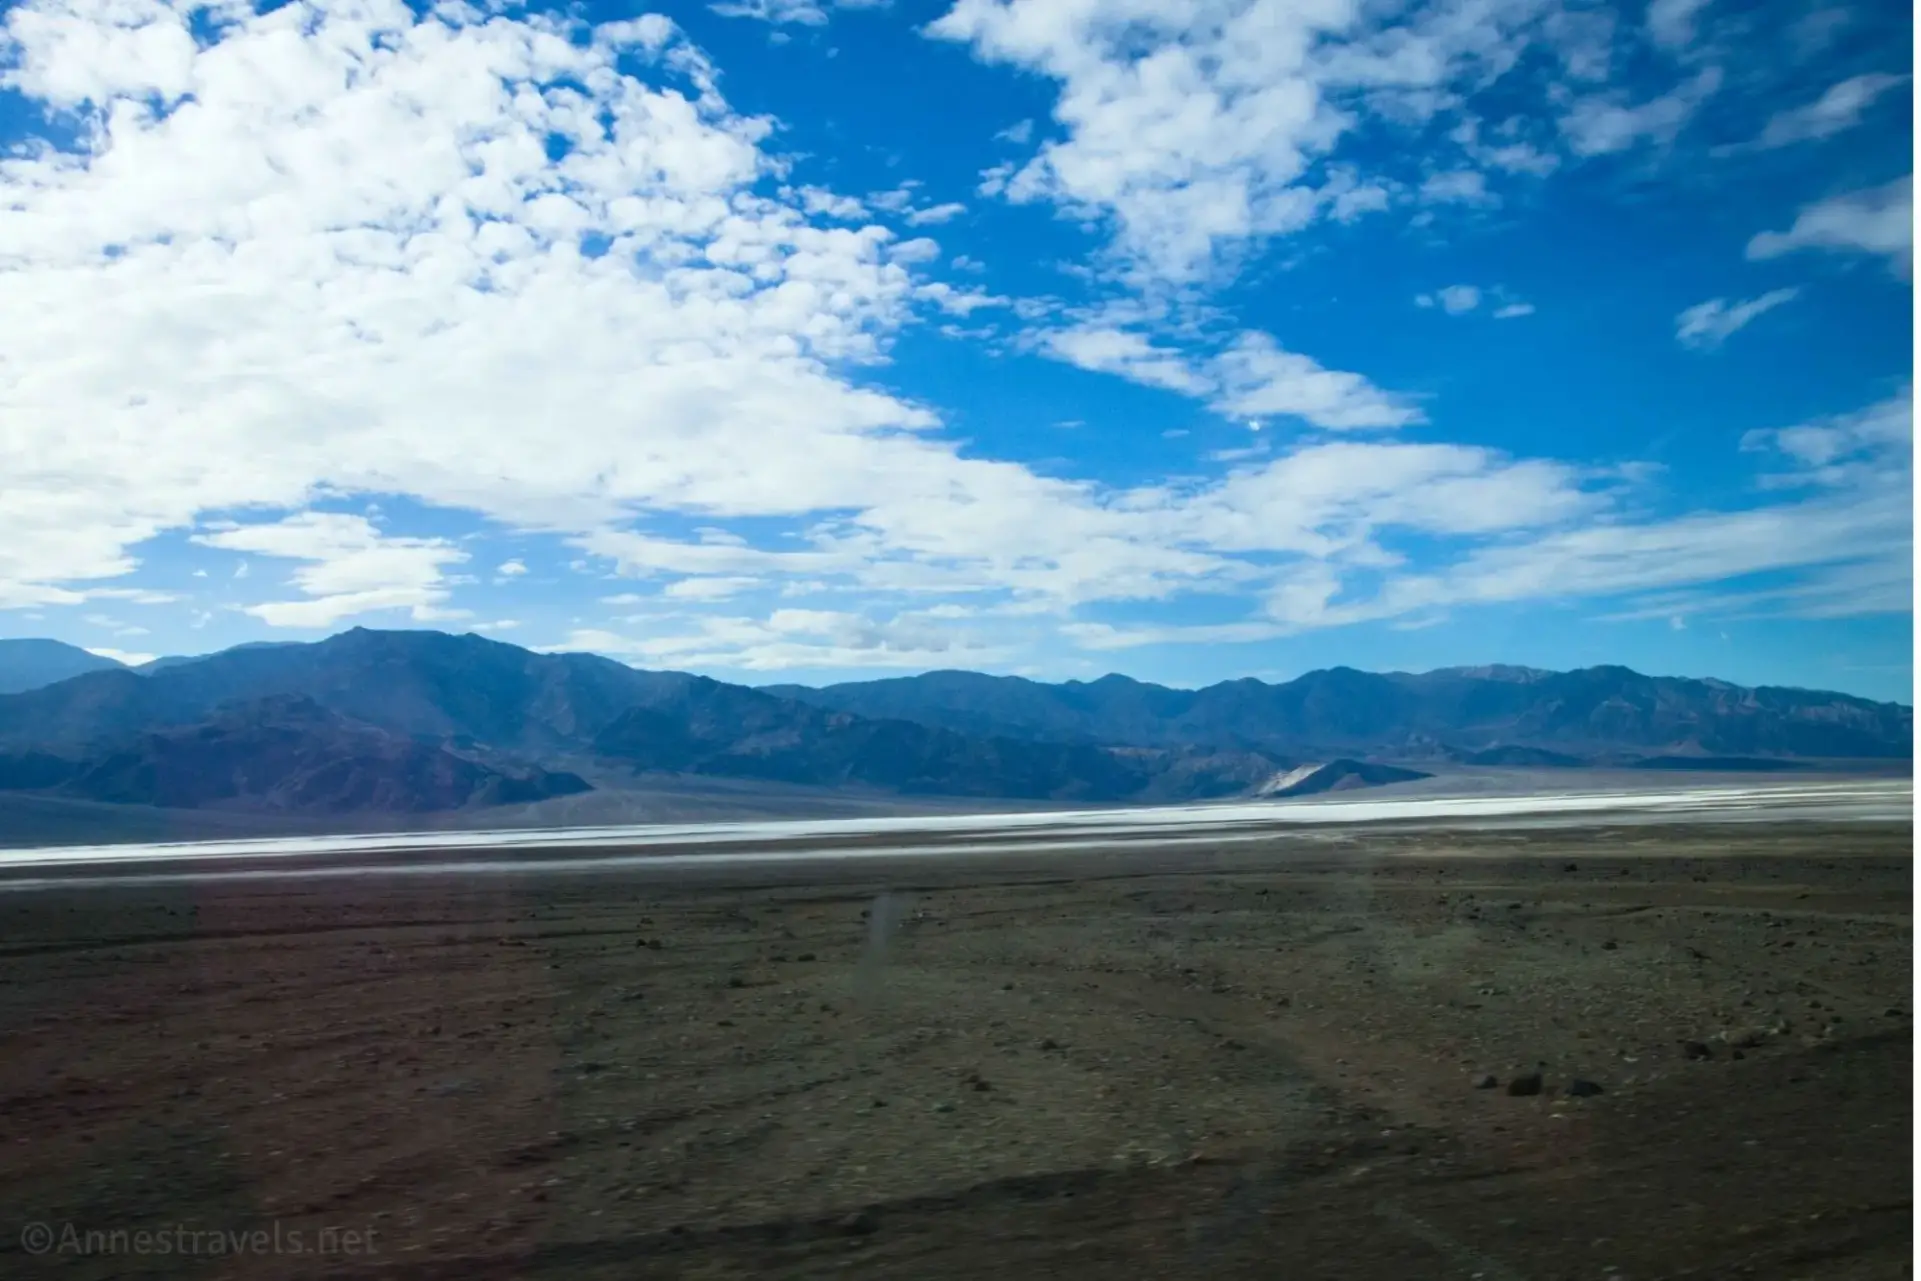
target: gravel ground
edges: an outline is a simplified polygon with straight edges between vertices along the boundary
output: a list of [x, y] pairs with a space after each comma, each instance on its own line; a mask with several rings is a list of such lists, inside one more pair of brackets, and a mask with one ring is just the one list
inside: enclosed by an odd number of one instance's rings
[[17, 1277], [715, 1277], [747, 1275], [1444, 1278], [1891, 1277], [1911, 1275], [1911, 828], [1788, 823], [1546, 832], [1348, 831], [1209, 850], [1132, 849], [1063, 868], [1011, 858], [854, 867], [70, 888], [0, 895], [0, 1111], [9, 1121], [0, 1166], [0, 1272]]

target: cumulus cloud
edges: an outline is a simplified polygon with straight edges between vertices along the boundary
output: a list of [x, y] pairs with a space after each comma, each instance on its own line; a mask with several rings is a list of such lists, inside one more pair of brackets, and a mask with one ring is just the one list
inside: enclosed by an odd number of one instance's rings
[[956, 202], [950, 202], [913, 210], [906, 215], [906, 220], [910, 225], [917, 226], [929, 225], [947, 222], [966, 213], [968, 208], [963, 204]]
[[1420, 194], [1423, 201], [1429, 203], [1478, 205], [1485, 206], [1499, 204], [1498, 198], [1488, 191], [1485, 176], [1476, 170], [1457, 170], [1433, 174], [1422, 183]]
[[325, 628], [354, 615], [405, 608], [417, 622], [465, 616], [442, 607], [450, 592], [445, 580], [445, 567], [468, 560], [468, 555], [446, 539], [387, 537], [365, 516], [307, 510], [268, 524], [239, 525], [194, 535], [194, 542], [211, 547], [303, 562], [290, 577], [304, 598], [244, 606], [243, 611], [274, 627]]
[[1761, 315], [1796, 298], [1799, 288], [1789, 287], [1770, 291], [1755, 298], [1733, 303], [1724, 298], [1711, 299], [1684, 309], [1676, 318], [1676, 339], [1685, 346], [1701, 349], [1716, 348], [1733, 334]]
[[[936, 423], [929, 411], [853, 382], [843, 371], [878, 359], [917, 282], [889, 231], [814, 224], [801, 206], [753, 194], [770, 165], [758, 148], [768, 123], [735, 113], [715, 94], [706, 62], [658, 15], [585, 29], [556, 17], [467, 21], [458, 11], [422, 18], [397, 3], [242, 12], [202, 44], [175, 9], [47, 0], [8, 11], [9, 88], [84, 125], [81, 149], [15, 155], [0, 168], [0, 346], [9, 429], [0, 445], [0, 600], [60, 599], [58, 584], [125, 575], [145, 539], [244, 504], [298, 508], [315, 492], [398, 492], [516, 526], [584, 535], [656, 509], [797, 513], [848, 499], [848, 476], [938, 471], [951, 450], [916, 437]], [[657, 84], [616, 69], [651, 66]]]
[[1493, 319], [1511, 319], [1532, 315], [1536, 309], [1534, 304], [1515, 298], [1509, 290], [1498, 284], [1486, 289], [1470, 284], [1457, 284], [1415, 296], [1415, 306], [1425, 309], [1439, 309], [1452, 316], [1466, 315], [1477, 311], [1486, 303]]
[[1495, 75], [1513, 65], [1542, 14], [1531, 0], [1466, 5], [1450, 1], [1416, 6], [1392, 27], [1373, 27], [1357, 0], [1297, 4], [1276, 0], [1226, 0], [1225, 4], [1145, 6], [1129, 0], [1097, 0], [1065, 6], [1038, 0], [960, 0], [926, 32], [967, 46], [982, 60], [1013, 65], [1050, 78], [1061, 87], [1053, 114], [1062, 131], [1025, 164], [995, 169], [982, 189], [1017, 202], [1048, 201], [1075, 216], [1106, 219], [1124, 270], [1139, 280], [1188, 282], [1210, 277], [1250, 239], [1294, 231], [1325, 215], [1354, 216], [1354, 203], [1318, 186], [1314, 168], [1357, 122], [1355, 107], [1402, 122], [1420, 122], [1453, 102], [1456, 82]]
[[1810, 248], [1873, 254], [1885, 257], [1894, 273], [1906, 279], [1911, 273], [1913, 219], [1911, 174], [1879, 186], [1837, 196], [1803, 208], [1787, 232], [1763, 232], [1750, 239], [1746, 252], [1748, 259], [1763, 260]]
[[[467, 553], [447, 528], [507, 531], [517, 552], [547, 539], [581, 572], [647, 580], [634, 605], [688, 611], [678, 632], [595, 633], [593, 647], [674, 663], [921, 665], [1016, 652], [1007, 638], [942, 639], [950, 618], [902, 602], [1070, 619], [1082, 606], [1166, 601], [1197, 590], [1263, 601], [1259, 627], [1328, 626], [1472, 601], [1695, 581], [1671, 565], [1809, 565], [1849, 537], [1892, 537], [1854, 472], [1776, 492], [1754, 512], [1651, 519], [1613, 493], [1619, 478], [1467, 446], [1352, 437], [1425, 421], [1419, 402], [1230, 322], [1160, 323], [1150, 310], [1073, 318], [932, 279], [941, 246], [872, 223], [869, 209], [905, 217], [919, 207], [909, 184], [862, 201], [802, 183], [770, 145], [774, 124], [730, 106], [704, 56], [664, 17], [615, 22], [333, 0], [204, 18], [149, 0], [28, 0], [5, 11], [4, 87], [77, 131], [69, 144], [16, 150], [0, 166], [0, 593], [0, 606], [75, 604], [116, 591], [165, 533], [253, 558], [248, 613], [272, 626], [317, 627], [382, 609], [426, 620], [455, 616]], [[1426, 6], [1393, 32], [1363, 30], [1354, 7], [1229, 0], [1216, 10], [964, 0], [937, 26], [984, 57], [1036, 68], [1060, 82], [1059, 136], [1005, 178], [1007, 194], [1101, 217], [1137, 279], [1201, 281], [1243, 240], [1323, 217], [1357, 217], [1407, 189], [1323, 160], [1356, 112], [1444, 112], [1452, 84], [1512, 65], [1528, 27], [1575, 67], [1592, 68], [1585, 35], [1512, 4]], [[882, 384], [893, 339], [917, 317], [1007, 304], [1047, 356], [1171, 390], [1236, 419], [1292, 418], [1297, 434], [1196, 477], [1127, 488], [963, 451], [933, 409]], [[802, 584], [838, 606], [728, 621], [752, 586]], [[1564, 576], [1506, 564], [1522, 541], [1563, 547], [1563, 563], [1612, 567]], [[324, 509], [375, 496], [397, 499], [379, 519]], [[1527, 146], [1524, 130], [1498, 126], [1482, 146]], [[1422, 547], [1422, 573], [1406, 572], [1407, 543]], [[1739, 545], [1739, 559], [1688, 550]]]

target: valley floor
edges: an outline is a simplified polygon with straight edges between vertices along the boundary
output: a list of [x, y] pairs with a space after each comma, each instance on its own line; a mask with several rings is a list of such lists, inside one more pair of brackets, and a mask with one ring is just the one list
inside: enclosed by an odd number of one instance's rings
[[[1906, 823], [1783, 823], [1503, 831], [1347, 829], [1200, 850], [1133, 847], [1063, 866], [1015, 858], [607, 873], [78, 886], [0, 894], [0, 1207], [0, 1272], [13, 1277], [631, 1278], [745, 1276], [1215, 1278], [1879, 1278], [1911, 1275], [1911, 829]], [[1511, 1095], [1509, 1082], [1538, 1071], [1540, 1093]]]

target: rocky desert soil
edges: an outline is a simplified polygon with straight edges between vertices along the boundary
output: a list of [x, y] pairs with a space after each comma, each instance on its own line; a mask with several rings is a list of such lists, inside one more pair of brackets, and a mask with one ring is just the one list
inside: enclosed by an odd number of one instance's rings
[[1201, 850], [742, 870], [241, 881], [0, 893], [0, 1272], [10, 1277], [705, 1278], [757, 1276], [1211, 1278], [1873, 1278], [1911, 1275], [1911, 828], [1872, 825], [1754, 824], [1575, 831], [1360, 830]]

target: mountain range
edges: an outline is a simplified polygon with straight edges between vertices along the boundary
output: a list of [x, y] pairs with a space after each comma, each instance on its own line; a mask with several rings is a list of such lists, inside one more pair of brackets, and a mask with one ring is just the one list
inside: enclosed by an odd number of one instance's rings
[[1405, 781], [1454, 767], [1577, 768], [1591, 764], [1748, 769], [1826, 758], [1905, 760], [1911, 753], [1912, 709], [1835, 694], [1643, 675], [1616, 666], [1561, 673], [1514, 667], [1456, 668], [1415, 675], [1332, 668], [1277, 685], [1246, 679], [1186, 691], [1115, 676], [1058, 684], [956, 671], [816, 688], [786, 685], [756, 689], [683, 673], [642, 671], [593, 654], [536, 652], [478, 636], [356, 628], [319, 642], [252, 645], [130, 669], [51, 642], [0, 642], [0, 714], [0, 791], [131, 805], [307, 814], [430, 813], [701, 778], [884, 795], [1034, 802], [1168, 802], [1227, 796], [1281, 796]]
[[1558, 673], [1508, 665], [1380, 675], [1347, 668], [1320, 669], [1279, 685], [1244, 678], [1189, 691], [1109, 675], [1093, 682], [1052, 684], [959, 671], [811, 688], [772, 685], [767, 692], [864, 716], [902, 718], [973, 734], [991, 730], [1059, 741], [1211, 746], [1299, 754], [1338, 752], [1449, 759], [1481, 764], [1572, 765], [1601, 761], [1620, 764], [1650, 754], [1823, 758], [1903, 758], [1911, 753], [1912, 709], [1838, 694], [1785, 688], [1746, 688], [1715, 680], [1651, 677], [1614, 665]]

